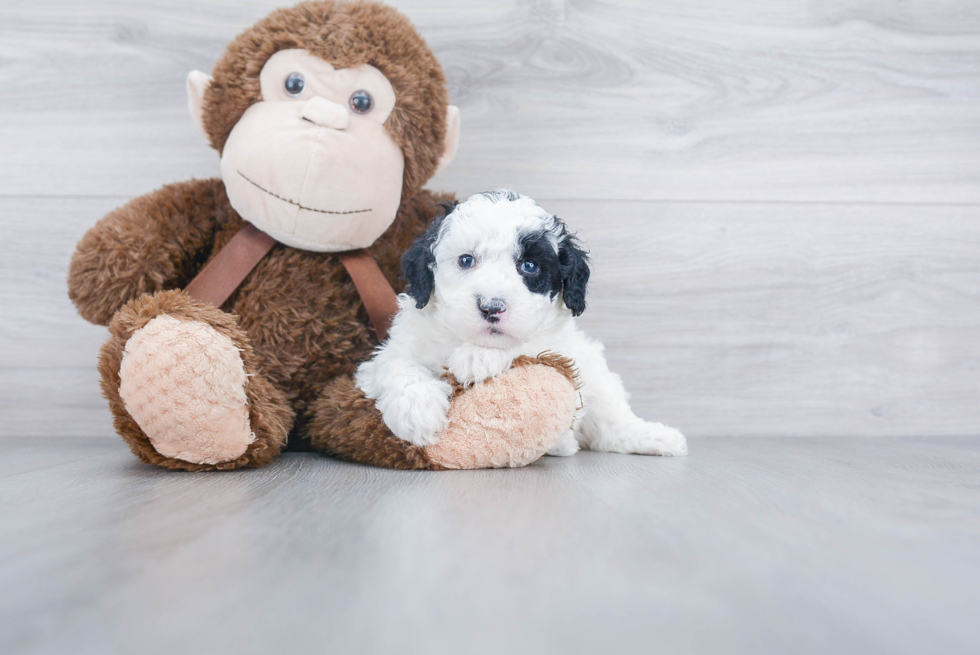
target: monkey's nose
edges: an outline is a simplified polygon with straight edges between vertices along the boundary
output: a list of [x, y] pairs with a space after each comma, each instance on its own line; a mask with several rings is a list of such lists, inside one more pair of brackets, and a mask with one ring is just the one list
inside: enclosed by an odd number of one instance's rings
[[321, 126], [341, 130], [345, 130], [349, 123], [349, 113], [345, 107], [321, 97], [315, 96], [304, 103], [301, 113], [302, 118]]

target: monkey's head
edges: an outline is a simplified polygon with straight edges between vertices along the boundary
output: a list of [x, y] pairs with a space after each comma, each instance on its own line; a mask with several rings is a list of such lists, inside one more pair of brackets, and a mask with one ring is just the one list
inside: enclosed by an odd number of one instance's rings
[[235, 38], [209, 76], [197, 70], [188, 75], [189, 106], [195, 121], [221, 156], [221, 174], [232, 206], [242, 217], [285, 244], [307, 250], [333, 252], [369, 246], [391, 225], [402, 199], [412, 195], [455, 154], [459, 132], [459, 109], [449, 105], [443, 72], [436, 58], [408, 20], [394, 9], [376, 2], [309, 2], [276, 11]]

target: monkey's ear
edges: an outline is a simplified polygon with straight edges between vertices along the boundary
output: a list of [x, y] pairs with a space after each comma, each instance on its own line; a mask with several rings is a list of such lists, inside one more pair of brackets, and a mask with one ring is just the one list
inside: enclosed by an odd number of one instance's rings
[[437, 168], [437, 172], [443, 169], [453, 160], [458, 148], [460, 129], [460, 113], [458, 107], [450, 105], [447, 108], [447, 119], [445, 143], [444, 150], [439, 160]]
[[193, 70], [188, 74], [187, 83], [188, 105], [192, 119], [200, 132], [207, 140], [208, 136], [204, 126], [204, 93], [213, 78], [200, 70]]

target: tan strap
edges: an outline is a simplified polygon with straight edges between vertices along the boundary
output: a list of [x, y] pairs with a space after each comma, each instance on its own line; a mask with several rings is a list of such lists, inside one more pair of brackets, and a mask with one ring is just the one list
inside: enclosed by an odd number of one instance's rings
[[[246, 223], [184, 289], [194, 299], [220, 307], [225, 302], [276, 243], [274, 238], [261, 231], [250, 223]], [[352, 279], [364, 305], [380, 342], [386, 338], [392, 319], [398, 308], [395, 292], [367, 248], [337, 253], [338, 257]]]
[[352, 279], [364, 305], [380, 342], [385, 340], [398, 307], [396, 294], [375, 260], [366, 248], [338, 253], [339, 258]]

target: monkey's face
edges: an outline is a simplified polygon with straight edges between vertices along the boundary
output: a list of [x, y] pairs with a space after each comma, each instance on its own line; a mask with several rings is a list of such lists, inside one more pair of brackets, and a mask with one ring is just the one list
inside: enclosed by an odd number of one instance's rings
[[262, 100], [250, 106], [230, 133], [222, 153], [221, 172], [231, 204], [241, 216], [286, 245], [313, 251], [334, 252], [370, 246], [392, 224], [400, 203], [405, 157], [383, 124], [395, 106], [396, 97], [390, 81], [370, 64], [341, 70], [301, 49], [277, 51], [265, 64], [260, 75]]

